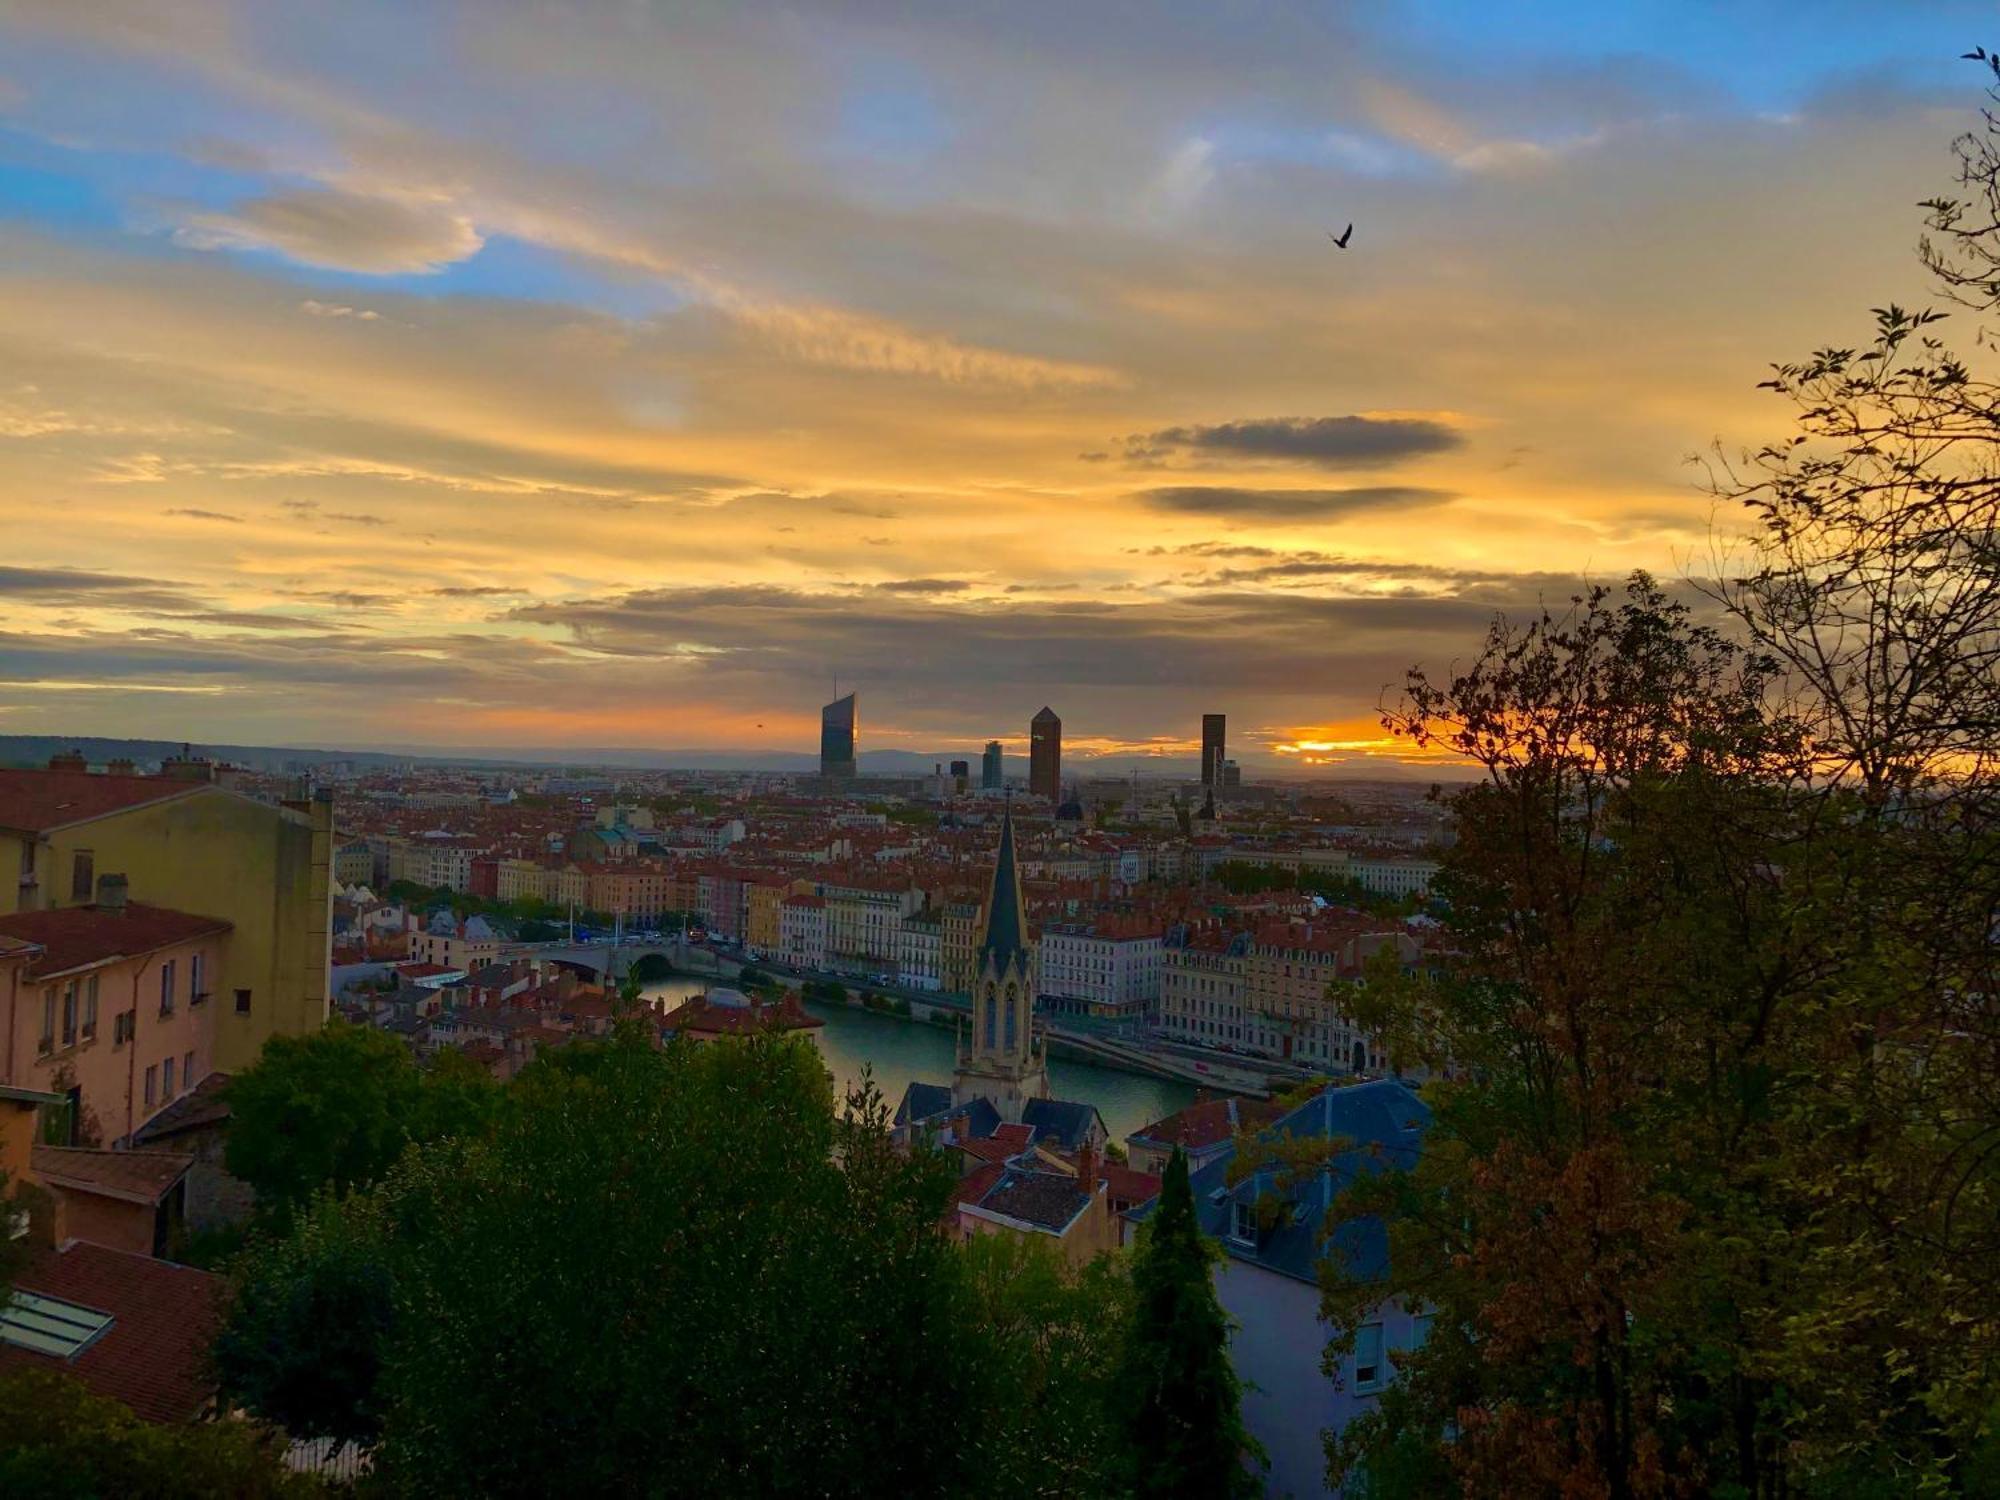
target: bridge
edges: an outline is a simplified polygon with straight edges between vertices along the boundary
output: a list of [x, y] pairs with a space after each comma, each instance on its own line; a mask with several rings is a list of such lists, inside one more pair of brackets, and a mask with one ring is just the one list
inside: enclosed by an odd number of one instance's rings
[[503, 951], [503, 958], [533, 958], [587, 971], [614, 984], [648, 956], [661, 959], [679, 973], [733, 977], [741, 968], [739, 961], [717, 955], [707, 949], [675, 940], [654, 943], [610, 942], [587, 944], [568, 944], [561, 941], [513, 945]]

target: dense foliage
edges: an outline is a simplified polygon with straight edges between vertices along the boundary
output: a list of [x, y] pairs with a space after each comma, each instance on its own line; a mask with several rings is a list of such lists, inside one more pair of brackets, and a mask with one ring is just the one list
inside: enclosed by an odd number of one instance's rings
[[[2000, 782], [2000, 390], [1940, 345], [1935, 314], [1883, 309], [1869, 348], [1822, 350], [1767, 382], [1795, 407], [1795, 433], [1719, 476], [1757, 525], [1747, 554], [1676, 599], [1644, 577], [1523, 624], [1497, 624], [1477, 662], [1443, 682], [1416, 673], [1390, 727], [1478, 764], [1484, 779], [1451, 799], [1460, 836], [1438, 887], [1449, 899], [1455, 959], [1442, 979], [1381, 977], [1365, 990], [1365, 1016], [1402, 1060], [1450, 1070], [1430, 1088], [1436, 1116], [1421, 1165], [1354, 1186], [1342, 1211], [1390, 1218], [1393, 1292], [1437, 1310], [1433, 1334], [1374, 1412], [1328, 1443], [1332, 1472], [1377, 1495], [1880, 1496], [2000, 1493]], [[1985, 309], [2000, 299], [2000, 156], [1991, 130], [1960, 143], [1972, 204], [1935, 203], [1927, 255], [1960, 299]], [[1331, 1283], [1324, 1299], [1338, 1353], [1385, 1289]]]
[[322, 1188], [344, 1191], [379, 1180], [412, 1141], [427, 1141], [483, 1129], [498, 1108], [499, 1091], [490, 1076], [459, 1053], [446, 1049], [428, 1067], [418, 1068], [403, 1042], [382, 1032], [335, 1022], [318, 1032], [298, 1037], [275, 1036], [267, 1043], [257, 1063], [230, 1079], [226, 1095], [231, 1114], [226, 1161], [229, 1171], [255, 1188], [260, 1219], [281, 1225]]
[[0, 1494], [15, 1500], [87, 1500], [115, 1496], [123, 1500], [204, 1500], [223, 1495], [249, 1500], [323, 1494], [319, 1484], [289, 1473], [281, 1463], [281, 1443], [273, 1435], [237, 1420], [177, 1426], [143, 1422], [121, 1403], [93, 1395], [81, 1383], [56, 1372], [34, 1369], [0, 1375]]
[[634, 1025], [601, 1042], [578, 1042], [539, 1061], [508, 1086], [490, 1128], [417, 1145], [371, 1189], [318, 1199], [289, 1235], [244, 1257], [218, 1363], [235, 1399], [300, 1431], [357, 1436], [374, 1444], [380, 1480], [390, 1491], [432, 1494], [1116, 1494], [1112, 1368], [1122, 1348], [1130, 1295], [1117, 1262], [1075, 1273], [1046, 1252], [995, 1243], [961, 1249], [938, 1230], [953, 1171], [948, 1157], [892, 1146], [880, 1097], [867, 1090], [837, 1113], [824, 1069], [809, 1045], [772, 1037], [701, 1047], [679, 1041], [659, 1049]]

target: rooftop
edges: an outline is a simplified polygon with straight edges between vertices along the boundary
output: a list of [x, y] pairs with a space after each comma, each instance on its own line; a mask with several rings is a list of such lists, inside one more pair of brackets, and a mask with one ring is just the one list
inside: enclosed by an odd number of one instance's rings
[[159, 1151], [122, 1151], [37, 1145], [32, 1148], [30, 1166], [35, 1176], [54, 1186], [144, 1204], [155, 1204], [187, 1174], [196, 1159], [191, 1155]]
[[166, 947], [230, 931], [232, 924], [220, 919], [129, 902], [121, 908], [86, 906], [19, 912], [0, 917], [0, 938], [15, 938], [34, 943], [45, 949], [32, 971], [40, 976], [49, 976], [118, 959], [144, 955]]
[[102, 774], [65, 770], [0, 770], [0, 827], [19, 832], [43, 833], [153, 802], [190, 795], [210, 784], [160, 778]]
[[73, 1376], [97, 1394], [122, 1401], [144, 1420], [176, 1424], [196, 1417], [212, 1400], [215, 1384], [205, 1372], [207, 1351], [217, 1330], [220, 1281], [207, 1272], [75, 1240], [43, 1254], [16, 1276], [15, 1289], [110, 1317], [110, 1323], [69, 1359], [0, 1344], [0, 1372], [21, 1368], [44, 1368]]

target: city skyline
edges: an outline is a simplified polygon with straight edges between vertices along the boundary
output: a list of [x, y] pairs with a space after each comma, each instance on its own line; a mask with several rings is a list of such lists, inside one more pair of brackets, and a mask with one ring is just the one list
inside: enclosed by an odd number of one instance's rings
[[1460, 3], [1273, 14], [1251, 27], [1190, 7], [1147, 35], [1063, 8], [885, 18], [866, 4], [787, 20], [749, 8], [685, 16], [416, 5], [287, 11], [205, 0], [165, 27], [140, 6], [23, 0], [0, 21], [0, 520], [14, 541], [1, 574], [0, 725], [11, 732], [426, 747], [810, 748], [814, 689], [833, 665], [869, 695], [872, 746], [972, 745], [1049, 699], [1092, 707], [1072, 755], [1199, 754], [1191, 702], [1228, 690], [1240, 762], [1311, 769], [1408, 760], [1373, 711], [1414, 663], [1439, 667], [1473, 647], [1489, 618], [1643, 566], [1673, 578], [1739, 529], [1711, 506], [1688, 454], [1768, 440], [1783, 416], [1754, 391], [1769, 362], [1864, 335], [1867, 304], [1923, 301], [1913, 200], [1948, 183], [1975, 7], [1842, 6], [1803, 36], [1775, 10], [1626, 18], [1557, 8], [1530, 26]]

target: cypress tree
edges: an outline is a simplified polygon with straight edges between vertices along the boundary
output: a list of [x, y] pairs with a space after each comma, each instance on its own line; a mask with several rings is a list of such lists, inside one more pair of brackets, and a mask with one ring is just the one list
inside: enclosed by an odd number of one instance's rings
[[1139, 1500], [1195, 1496], [1253, 1496], [1262, 1488], [1249, 1465], [1261, 1462], [1261, 1451], [1241, 1425], [1240, 1384], [1227, 1353], [1229, 1326], [1209, 1278], [1214, 1252], [1197, 1223], [1186, 1158], [1178, 1148], [1165, 1171], [1159, 1203], [1140, 1239], [1133, 1265], [1135, 1310], [1123, 1361], [1121, 1387], [1126, 1407], [1127, 1461], [1131, 1492]]

